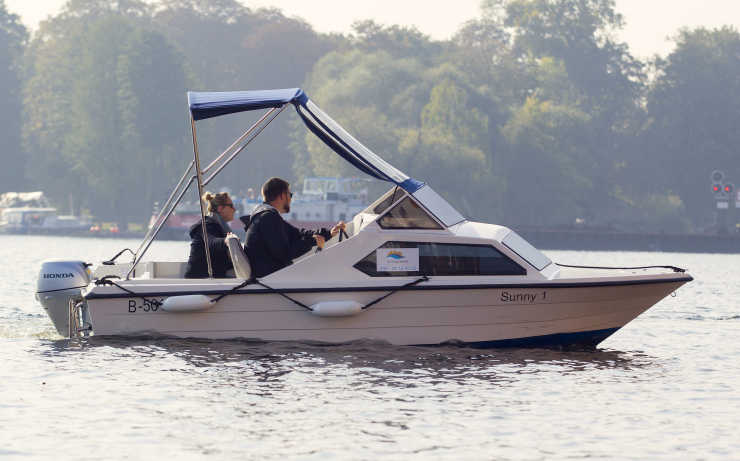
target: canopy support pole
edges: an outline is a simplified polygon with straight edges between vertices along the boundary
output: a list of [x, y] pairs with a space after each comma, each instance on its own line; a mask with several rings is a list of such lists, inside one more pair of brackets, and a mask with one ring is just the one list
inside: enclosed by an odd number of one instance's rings
[[202, 199], [203, 195], [203, 187], [202, 172], [199, 159], [199, 155], [196, 132], [195, 121], [191, 113], [190, 119], [193, 143], [194, 157], [198, 190], [198, 201], [200, 206], [201, 216], [202, 234], [204, 241], [207, 266], [208, 270], [209, 278], [213, 279], [213, 273], [207, 229], [206, 225], [204, 204]]

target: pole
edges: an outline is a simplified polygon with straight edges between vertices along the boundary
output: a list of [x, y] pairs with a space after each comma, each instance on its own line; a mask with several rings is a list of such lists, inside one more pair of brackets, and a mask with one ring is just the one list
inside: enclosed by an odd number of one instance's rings
[[196, 175], [198, 190], [198, 199], [200, 207], [201, 215], [202, 232], [204, 241], [206, 258], [208, 270], [209, 278], [213, 278], [213, 272], [206, 224], [204, 204], [202, 199], [203, 195], [203, 189], [202, 172], [199, 159], [199, 154], [197, 142], [197, 138], [195, 125], [195, 121], [191, 113], [191, 128], [193, 141], [194, 159], [196, 170]]

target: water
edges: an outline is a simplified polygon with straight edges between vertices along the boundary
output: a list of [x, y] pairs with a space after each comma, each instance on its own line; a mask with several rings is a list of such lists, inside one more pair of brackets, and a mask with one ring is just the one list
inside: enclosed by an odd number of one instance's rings
[[[235, 341], [59, 339], [33, 295], [39, 263], [46, 258], [105, 260], [124, 247], [137, 247], [138, 241], [122, 240], [0, 236], [0, 358], [0, 456], [4, 459], [145, 459], [173, 456], [184, 459], [414, 459], [473, 459], [522, 460], [585, 458], [630, 459], [740, 459], [740, 391], [737, 383], [740, 372], [740, 258], [736, 255], [669, 254], [665, 253], [547, 252], [554, 260], [562, 263], [628, 265], [670, 264], [688, 268], [696, 280], [652, 308], [591, 352], [566, 352], [536, 349], [478, 350], [451, 346], [431, 348], [398, 347], [367, 340], [340, 346]], [[161, 242], [152, 247], [152, 256], [175, 261], [187, 254], [187, 242]]]

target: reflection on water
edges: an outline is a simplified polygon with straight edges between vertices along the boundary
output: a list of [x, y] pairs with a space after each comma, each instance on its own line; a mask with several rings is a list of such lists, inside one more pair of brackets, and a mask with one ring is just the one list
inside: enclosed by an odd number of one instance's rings
[[275, 380], [300, 368], [340, 367], [361, 372], [369, 381], [381, 380], [384, 385], [405, 387], [413, 386], [416, 378], [436, 379], [454, 382], [467, 382], [471, 379], [499, 383], [515, 380], [518, 374], [557, 373], [565, 374], [586, 371], [616, 369], [626, 372], [657, 366], [654, 359], [642, 353], [607, 350], [567, 351], [549, 349], [517, 348], [483, 350], [449, 345], [436, 347], [394, 346], [381, 341], [363, 340], [336, 345], [324, 345], [302, 342], [270, 342], [246, 340], [203, 340], [199, 339], [90, 337], [49, 341], [49, 348], [41, 352], [45, 356], [78, 354], [94, 357], [99, 353], [107, 356], [146, 359], [167, 356], [181, 360], [197, 371], [207, 367], [217, 372], [228, 368], [230, 381], [234, 379], [235, 368], [243, 368], [246, 374], [260, 380]]

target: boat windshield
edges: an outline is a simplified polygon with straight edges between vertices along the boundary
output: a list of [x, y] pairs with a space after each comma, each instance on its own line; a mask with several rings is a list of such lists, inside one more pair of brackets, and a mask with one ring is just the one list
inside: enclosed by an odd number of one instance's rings
[[379, 226], [384, 229], [442, 229], [442, 226], [438, 223], [418, 204], [414, 201], [411, 197], [407, 196], [384, 214], [378, 221]]
[[394, 186], [364, 210], [363, 213], [381, 214], [386, 211], [389, 207], [404, 195], [405, 191], [397, 186]]
[[503, 244], [525, 260], [530, 264], [540, 271], [552, 263], [552, 261], [545, 255], [513, 231], [511, 231], [502, 241]]

